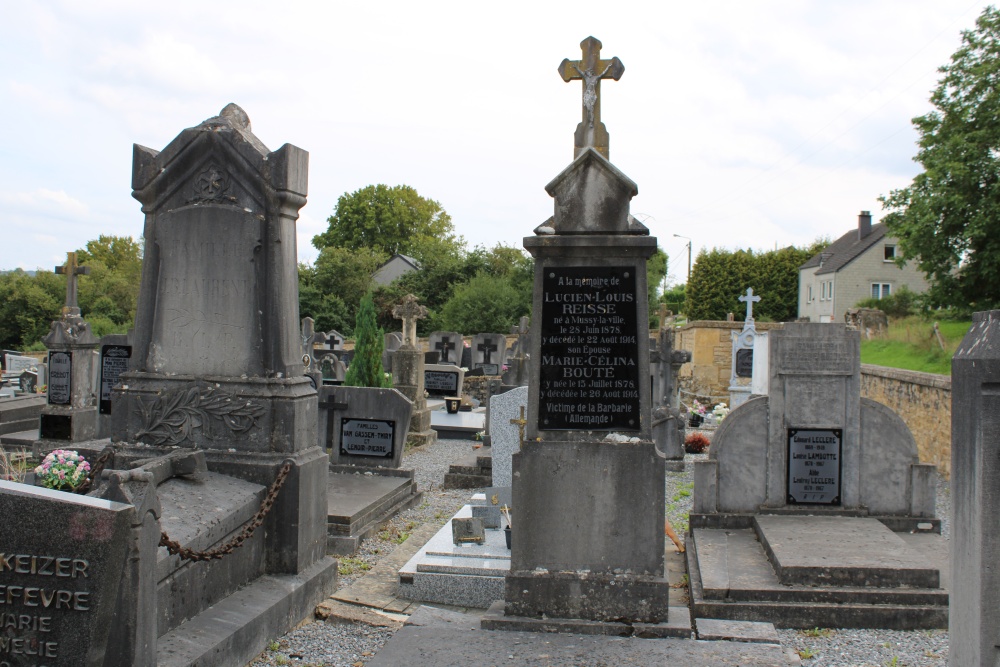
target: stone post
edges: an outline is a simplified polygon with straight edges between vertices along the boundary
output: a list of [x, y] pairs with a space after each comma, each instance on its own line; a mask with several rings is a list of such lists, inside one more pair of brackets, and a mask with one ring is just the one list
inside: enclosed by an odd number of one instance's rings
[[972, 326], [954, 355], [952, 366], [952, 497], [951, 582], [949, 624], [949, 664], [953, 667], [994, 667], [1000, 663], [1000, 569], [996, 566], [1000, 553], [1000, 533], [997, 529], [997, 517], [1000, 513], [1000, 365], [1000, 310], [975, 313]]

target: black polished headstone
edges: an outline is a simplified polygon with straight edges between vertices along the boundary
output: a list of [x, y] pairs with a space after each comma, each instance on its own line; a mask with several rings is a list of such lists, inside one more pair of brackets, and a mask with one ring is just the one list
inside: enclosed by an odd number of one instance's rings
[[736, 376], [744, 378], [752, 377], [753, 365], [753, 348], [749, 349], [740, 349], [736, 351], [736, 361], [735, 368]]
[[72, 353], [67, 351], [52, 351], [49, 355], [48, 403], [54, 405], [70, 405], [72, 394]]
[[100, 392], [99, 414], [111, 414], [111, 389], [119, 383], [119, 376], [128, 370], [129, 361], [132, 350], [132, 345], [102, 345], [101, 350], [100, 381]]
[[843, 429], [788, 429], [788, 503], [793, 504], [817, 504], [840, 505], [841, 449], [843, 438]]

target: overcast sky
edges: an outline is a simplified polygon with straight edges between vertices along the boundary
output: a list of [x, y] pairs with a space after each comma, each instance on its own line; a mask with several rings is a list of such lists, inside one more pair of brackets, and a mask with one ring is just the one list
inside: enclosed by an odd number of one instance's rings
[[908, 184], [918, 170], [912, 117], [926, 113], [939, 73], [986, 3], [961, 0], [838, 0], [675, 2], [342, 2], [144, 2], [106, 0], [35, 2], [0, 0], [5, 27], [0, 45], [0, 103], [3, 131], [0, 152], [0, 268], [50, 269], [100, 234], [141, 236], [143, 216], [130, 188], [133, 142], [161, 151], [184, 128], [195, 126], [234, 101], [248, 112], [254, 132], [272, 151], [289, 142], [310, 152], [309, 199], [298, 222], [299, 260], [315, 260], [311, 237], [324, 230], [339, 196], [373, 183], [406, 184], [443, 205], [470, 246], [517, 245], [553, 212], [544, 186], [572, 161], [573, 132], [581, 117], [581, 83], [564, 83], [556, 71], [562, 58], [580, 59], [580, 41], [591, 34], [603, 42], [602, 58], [619, 57], [626, 68], [621, 80], [602, 83], [602, 116], [610, 133], [610, 160], [639, 185], [631, 212], [645, 222], [671, 259], [671, 275], [683, 283], [686, 273], [688, 236], [695, 252], [710, 247], [767, 249], [839, 236], [853, 227], [862, 208], [881, 218], [878, 196]]

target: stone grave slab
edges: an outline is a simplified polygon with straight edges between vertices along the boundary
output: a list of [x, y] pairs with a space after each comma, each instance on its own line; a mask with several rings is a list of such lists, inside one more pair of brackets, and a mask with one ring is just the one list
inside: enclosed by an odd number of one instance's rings
[[760, 643], [781, 644], [780, 639], [773, 624], [762, 622], [697, 618], [695, 622], [698, 639], [705, 641], [737, 641], [753, 643]]
[[[453, 541], [453, 520], [449, 520], [399, 571], [400, 596], [408, 599], [484, 609], [503, 597], [504, 579], [510, 568], [510, 554], [503, 531], [486, 529], [484, 544], [466, 543], [456, 545]], [[467, 505], [458, 511], [453, 519], [472, 518], [472, 506]]]
[[431, 428], [435, 430], [440, 438], [459, 439], [475, 439], [477, 434], [485, 430], [485, 410], [481, 408], [468, 412], [459, 412], [455, 414], [450, 414], [444, 409], [431, 410]]
[[372, 534], [386, 521], [402, 511], [419, 503], [422, 496], [415, 483], [412, 470], [392, 469], [359, 472], [355, 466], [331, 466], [327, 490], [328, 533], [327, 546], [328, 553], [338, 555], [350, 555], [356, 551], [361, 541]]
[[430, 334], [428, 338], [428, 351], [436, 351], [440, 353], [440, 363], [456, 365], [460, 364], [462, 351], [464, 347], [462, 334], [456, 332], [436, 331]]
[[940, 580], [939, 572], [921, 555], [912, 551], [901, 538], [875, 518], [825, 516], [791, 516], [759, 515], [754, 518], [756, 531], [782, 583], [818, 586], [845, 586], [939, 588]]

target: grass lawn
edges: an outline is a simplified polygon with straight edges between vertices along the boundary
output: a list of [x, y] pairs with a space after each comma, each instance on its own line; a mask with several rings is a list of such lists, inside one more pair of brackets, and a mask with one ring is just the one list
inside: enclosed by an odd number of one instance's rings
[[951, 375], [951, 359], [957, 347], [971, 325], [971, 321], [937, 321], [945, 349], [943, 351], [933, 331], [934, 321], [916, 317], [909, 317], [890, 321], [888, 335], [882, 339], [861, 341], [861, 359], [862, 363], [944, 375]]

